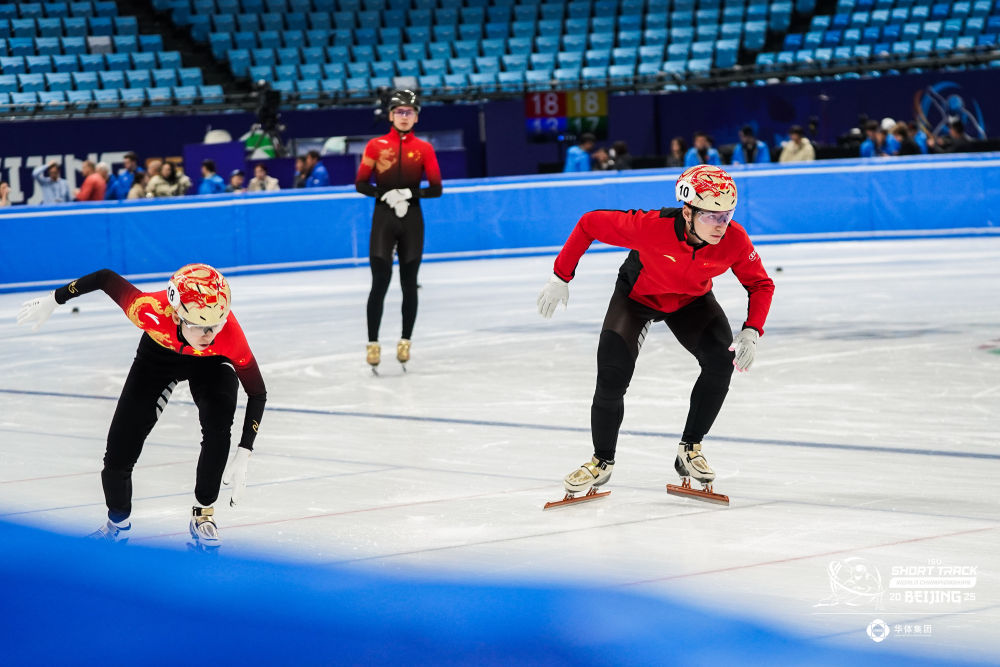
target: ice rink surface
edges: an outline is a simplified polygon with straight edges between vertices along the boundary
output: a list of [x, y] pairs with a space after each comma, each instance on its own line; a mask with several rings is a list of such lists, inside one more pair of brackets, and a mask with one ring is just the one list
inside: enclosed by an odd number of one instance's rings
[[[392, 360], [400, 323], [398, 285], [394, 277], [382, 329], [383, 373], [374, 378], [364, 363], [364, 309], [370, 278], [367, 268], [232, 277], [235, 310], [263, 369], [269, 400], [251, 463], [247, 496], [236, 510], [222, 494], [216, 513], [227, 553], [356, 566], [379, 572], [486, 581], [577, 582], [599, 593], [604, 587], [672, 597], [769, 622], [801, 636], [874, 650], [1000, 660], [1000, 511], [1000, 353], [1000, 262], [1000, 237], [771, 245], [758, 247], [777, 285], [774, 303], [752, 372], [734, 376], [728, 400], [703, 449], [718, 474], [716, 490], [731, 496], [729, 508], [668, 496], [663, 484], [677, 482], [672, 463], [697, 365], [662, 324], [655, 325], [640, 354], [630, 391], [609, 498], [543, 513], [542, 504], [562, 497], [561, 478], [590, 456], [589, 414], [599, 330], [624, 251], [586, 254], [570, 287], [570, 306], [548, 321], [537, 316], [534, 299], [551, 272], [552, 256], [424, 264], [421, 271], [420, 310], [408, 374]], [[60, 308], [37, 335], [16, 327], [13, 316], [27, 294], [0, 294], [0, 518], [82, 535], [96, 529], [105, 517], [99, 474], [108, 424], [140, 335], [110, 300], [99, 292]], [[197, 413], [183, 384], [148, 440], [134, 477], [133, 543], [184, 549], [198, 447]], [[736, 329], [747, 312], [744, 288], [729, 274], [716, 279], [715, 291]], [[889, 627], [889, 638], [875, 645], [865, 629], [878, 617]], [[700, 640], [711, 641], [711, 628], [698, 628]]]

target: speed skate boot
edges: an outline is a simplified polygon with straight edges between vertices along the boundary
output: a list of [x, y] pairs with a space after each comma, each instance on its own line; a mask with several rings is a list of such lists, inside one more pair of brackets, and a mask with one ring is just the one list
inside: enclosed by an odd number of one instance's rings
[[193, 506], [189, 529], [191, 535], [194, 541], [194, 546], [203, 550], [212, 550], [222, 545], [217, 526], [214, 520], [214, 507]]
[[401, 339], [397, 344], [397, 359], [403, 366], [404, 372], [406, 368], [405, 364], [410, 360], [410, 353], [411, 341], [408, 339]]
[[[678, 451], [674, 464], [676, 472], [680, 475], [682, 482], [681, 486], [667, 484], [667, 490], [669, 494], [687, 497], [723, 505], [729, 505], [729, 498], [725, 495], [714, 493], [713, 488], [715, 473], [701, 452], [701, 443], [689, 443], [681, 441], [678, 446]], [[700, 490], [692, 488], [691, 479], [698, 481], [702, 486]]]
[[123, 544], [128, 542], [131, 527], [130, 520], [126, 519], [120, 522], [114, 522], [109, 518], [103, 526], [96, 531], [88, 535], [88, 538]]
[[715, 478], [715, 473], [701, 452], [701, 443], [691, 443], [681, 442], [678, 446], [678, 453], [674, 465], [676, 471], [682, 478], [689, 477], [709, 487]]
[[366, 350], [366, 361], [371, 367], [373, 373], [377, 374], [377, 367], [380, 363], [381, 357], [381, 349], [380, 345], [377, 341], [367, 343]]
[[564, 477], [564, 486], [566, 494], [563, 500], [547, 503], [543, 509], [551, 508], [606, 496], [610, 494], [610, 491], [598, 493], [597, 488], [608, 482], [611, 476], [614, 466], [614, 461], [601, 459], [594, 455], [592, 460], [582, 465]]

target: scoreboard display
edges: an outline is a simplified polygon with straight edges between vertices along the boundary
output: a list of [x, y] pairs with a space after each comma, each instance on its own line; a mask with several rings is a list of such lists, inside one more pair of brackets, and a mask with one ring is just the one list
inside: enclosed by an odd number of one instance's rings
[[537, 140], [568, 138], [575, 138], [586, 132], [592, 133], [599, 139], [607, 139], [607, 93], [603, 91], [556, 91], [531, 93], [525, 97], [525, 109], [526, 129], [530, 138]]

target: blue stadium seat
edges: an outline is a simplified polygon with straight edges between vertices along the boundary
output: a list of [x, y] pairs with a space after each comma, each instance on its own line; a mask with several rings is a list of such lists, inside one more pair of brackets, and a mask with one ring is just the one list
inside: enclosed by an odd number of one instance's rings
[[136, 16], [117, 16], [113, 18], [114, 32], [119, 35], [138, 35], [138, 24]]
[[501, 70], [499, 58], [495, 56], [479, 56], [474, 59], [476, 72], [479, 73], [496, 73]]
[[96, 0], [93, 4], [95, 15], [99, 17], [113, 17], [117, 15], [117, 4], [112, 0]]
[[549, 71], [555, 68], [555, 53], [533, 53], [529, 55], [529, 68], [532, 70], [540, 70]]
[[140, 70], [128, 70], [125, 74], [127, 88], [146, 88], [152, 86], [152, 80], [149, 70], [142, 69]]
[[62, 27], [62, 21], [58, 18], [37, 19], [37, 34], [42, 37], [58, 37], [63, 36]]
[[109, 53], [104, 56], [106, 70], [123, 71], [129, 69], [131, 65], [130, 56], [126, 53]]
[[53, 68], [54, 72], [67, 73], [77, 71], [79, 70], [78, 58], [74, 55], [58, 55], [52, 56]]
[[824, 33], [820, 31], [810, 31], [805, 34], [803, 39], [802, 46], [804, 48], [815, 48], [821, 46]]
[[517, 70], [515, 71], [506, 71], [502, 72], [497, 75], [498, 85], [498, 89], [505, 92], [517, 92], [524, 89], [525, 81], [524, 70]]
[[435, 75], [444, 76], [447, 72], [447, 62], [442, 59], [426, 59], [422, 61], [423, 75]]
[[129, 88], [127, 89], [120, 89], [119, 93], [122, 105], [129, 108], [141, 107], [145, 105], [147, 100], [147, 88]]
[[369, 77], [371, 74], [370, 63], [366, 62], [351, 62], [346, 64], [347, 77], [352, 78]]
[[278, 65], [273, 68], [274, 76], [275, 80], [294, 80], [298, 79], [298, 69], [297, 65]]
[[668, 45], [667, 50], [667, 61], [686, 61], [690, 56], [691, 43], [673, 43]]
[[[606, 49], [591, 49], [586, 51], [584, 61], [586, 66], [597, 67], [610, 65], [611, 59], [611, 52]], [[644, 48], [649, 48], [656, 49], [659, 47], [641, 47]], [[659, 50], [662, 56], [662, 49]]]
[[344, 62], [337, 62], [335, 63], [324, 63], [321, 65], [322, 75], [322, 79], [331, 79], [346, 78], [346, 68]]
[[370, 62], [375, 60], [374, 49], [372, 45], [367, 43], [362, 43], [350, 47], [350, 50], [353, 60], [358, 61], [366, 61]]
[[420, 62], [417, 60], [401, 60], [396, 62], [396, 66], [399, 76], [406, 76], [419, 77], [421, 73]]
[[528, 69], [529, 61], [529, 56], [525, 53], [513, 53], [502, 56], [501, 60], [504, 71], [511, 72], [522, 72]]
[[842, 44], [851, 46], [859, 44], [861, 41], [861, 31], [857, 29], [851, 28], [843, 31]]
[[0, 77], [0, 92], [5, 93], [17, 92], [19, 89], [16, 75], [8, 74], [2, 74]]
[[139, 51], [138, 41], [135, 35], [117, 35], [112, 37], [113, 48], [116, 53], [130, 53]]
[[346, 90], [349, 97], [367, 97], [370, 89], [370, 85], [368, 77], [351, 77], [345, 80], [345, 84]]
[[396, 70], [395, 63], [391, 62], [373, 62], [371, 65], [372, 76], [380, 78], [387, 77], [392, 77], [396, 75]]
[[558, 68], [565, 68], [580, 69], [583, 65], [583, 52], [577, 51], [565, 51], [556, 53], [556, 62]]
[[281, 65], [297, 65], [300, 61], [300, 52], [298, 48], [289, 48], [288, 47], [275, 49], [277, 63]]
[[[318, 80], [299, 80], [295, 82], [295, 90], [300, 100], [318, 100], [321, 95], [320, 85]], [[204, 85], [199, 90], [204, 91]]]
[[178, 70], [174, 69], [163, 68], [151, 70], [151, 74], [154, 86], [159, 87], [176, 86], [178, 79]]
[[103, 71], [97, 73], [100, 84], [100, 88], [109, 89], [123, 88], [125, 86], [124, 71]]
[[532, 70], [525, 71], [525, 86], [527, 90], [537, 91], [546, 90], [551, 87], [552, 75], [552, 70]]
[[150, 106], [166, 106], [170, 104], [172, 100], [172, 91], [170, 87], [152, 87], [147, 89], [147, 96]]
[[52, 61], [50, 56], [46, 55], [44, 56], [25, 56], [25, 63], [28, 73], [45, 73], [53, 71]]
[[469, 85], [484, 92], [494, 92], [498, 89], [497, 82], [497, 72], [488, 72], [486, 73], [475, 73], [468, 75]]
[[59, 18], [69, 16], [69, 3], [60, 1], [61, 2], [51, 2], [43, 3], [43, 9], [45, 17], [55, 17]]
[[78, 72], [70, 74], [73, 83], [73, 87], [77, 90], [96, 90], [99, 86], [97, 73], [93, 72]]
[[[176, 103], [181, 104], [193, 104], [198, 98], [198, 88], [194, 86], [174, 86], [172, 89], [172, 95]], [[275, 84], [275, 88], [277, 89], [277, 84]]]
[[667, 34], [665, 30], [661, 29], [647, 29], [643, 31], [642, 43], [648, 45], [662, 45], [666, 44], [667, 38]]
[[532, 38], [511, 37], [507, 41], [507, 53], [512, 54], [530, 54], [533, 50], [533, 42]]
[[755, 61], [755, 64], [760, 68], [766, 70], [772, 69], [775, 64], [776, 53], [771, 52], [762, 52], [757, 54]]
[[14, 111], [29, 112], [34, 110], [38, 101], [38, 92], [16, 92], [10, 94], [12, 108]]
[[790, 33], [785, 35], [783, 43], [783, 50], [789, 51], [801, 49], [803, 45], [803, 35], [798, 33]]
[[739, 42], [736, 40], [718, 40], [715, 44], [714, 66], [721, 68], [727, 68], [734, 67], [737, 62], [739, 50]]
[[941, 37], [956, 37], [962, 34], [966, 23], [966, 19], [960, 18], [954, 18], [944, 21], [941, 33]]
[[32, 38], [11, 38], [7, 40], [7, 44], [10, 55], [15, 56], [26, 56], [35, 54], [34, 39]]
[[327, 95], [336, 96], [340, 94], [344, 91], [344, 80], [341, 78], [335, 78], [333, 79], [324, 79], [320, 81], [320, 88], [322, 93]]
[[[263, 80], [267, 81], [271, 81], [275, 80], [274, 66], [268, 65], [256, 65], [248, 68], [247, 73], [250, 79], [254, 81], [259, 81]], [[175, 84], [176, 82], [176, 75], [169, 81]], [[167, 81], [160, 81], [161, 85]]]
[[45, 80], [43, 74], [37, 74], [26, 73], [22, 74], [16, 74], [20, 90], [23, 92], [30, 92], [45, 91]]

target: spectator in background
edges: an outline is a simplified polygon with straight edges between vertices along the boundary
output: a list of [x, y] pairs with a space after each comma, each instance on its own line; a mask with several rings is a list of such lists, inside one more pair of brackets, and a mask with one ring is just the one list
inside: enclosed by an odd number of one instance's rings
[[881, 120], [880, 126], [885, 136], [886, 144], [886, 155], [897, 155], [899, 150], [899, 145], [892, 133], [892, 132], [897, 123], [892, 117], [886, 117]]
[[198, 190], [199, 195], [224, 193], [226, 190], [226, 185], [223, 179], [216, 172], [216, 166], [214, 160], [207, 159], [202, 162], [201, 167], [203, 178]]
[[249, 181], [247, 190], [251, 192], [270, 191], [277, 191], [281, 189], [277, 179], [268, 175], [265, 165], [258, 163], [254, 168], [254, 177]]
[[85, 160], [81, 165], [81, 172], [84, 178], [83, 182], [75, 198], [78, 201], [103, 201], [106, 189], [106, 181], [104, 175], [98, 172], [97, 167], [91, 160]]
[[58, 162], [54, 161], [33, 169], [33, 178], [42, 190], [42, 205], [65, 203], [71, 201], [69, 185], [60, 175], [60, 166]]
[[685, 167], [697, 166], [702, 164], [721, 165], [721, 159], [717, 150], [712, 147], [707, 133], [699, 131], [694, 134], [692, 148], [687, 151], [685, 158]]
[[784, 145], [780, 154], [779, 162], [783, 163], [794, 162], [815, 161], [815, 150], [809, 139], [805, 137], [804, 129], [798, 125], [794, 125], [789, 130], [789, 139]]
[[682, 137], [678, 136], [672, 139], [670, 145], [670, 152], [667, 157], [666, 164], [667, 167], [684, 167], [687, 148], [685, 140]]
[[609, 153], [614, 169], [619, 170], [627, 170], [632, 169], [632, 156], [629, 154], [626, 142], [619, 140], [613, 143]]
[[138, 166], [138, 160], [137, 155], [133, 152], [128, 152], [123, 156], [124, 167], [118, 173], [113, 182], [109, 182], [105, 195], [105, 199], [110, 200], [121, 200], [127, 198], [134, 182], [137, 174], [144, 173]]
[[126, 198], [129, 200], [143, 199], [147, 197], [146, 186], [149, 180], [149, 176], [148, 172], [142, 171], [138, 171], [135, 176], [133, 183]]
[[305, 187], [309, 188], [330, 186], [330, 182], [329, 175], [326, 168], [320, 161], [320, 153], [316, 150], [311, 150], [306, 154], [305, 164], [308, 174], [306, 180]]
[[594, 135], [590, 133], [584, 133], [580, 136], [578, 145], [570, 147], [567, 151], [564, 166], [563, 173], [591, 171], [591, 153], [594, 149], [596, 139]]
[[186, 195], [191, 186], [191, 181], [186, 175], [182, 174], [172, 162], [167, 161], [163, 163], [158, 174], [154, 175], [147, 185], [147, 196], [156, 197], [169, 197]]
[[246, 191], [244, 184], [244, 172], [240, 169], [236, 169], [231, 172], [229, 185], [226, 188], [226, 192], [233, 193], [241, 193]]
[[929, 152], [928, 141], [928, 134], [921, 129], [916, 121], [911, 121], [907, 124], [910, 134], [910, 135], [920, 148], [922, 154], [926, 154]]
[[865, 158], [882, 157], [887, 155], [886, 135], [876, 120], [868, 120], [865, 125], [865, 131], [867, 138], [860, 146], [860, 157]]
[[918, 155], [922, 154], [920, 147], [910, 135], [908, 126], [904, 123], [899, 123], [892, 129], [892, 134], [899, 146], [899, 148], [896, 154], [901, 156], [908, 155]]
[[593, 151], [591, 155], [593, 170], [609, 170], [614, 169], [614, 166], [608, 151], [603, 147], [596, 147]]
[[739, 132], [740, 142], [735, 146], [732, 158], [733, 164], [745, 164], [770, 163], [771, 159], [768, 146], [762, 141], [756, 139], [754, 129], [749, 125], [745, 125]]
[[952, 153], [965, 152], [969, 150], [974, 141], [965, 131], [965, 127], [963, 121], [956, 119], [949, 122], [949, 133], [947, 137], [937, 138], [931, 137], [928, 143], [931, 151], [937, 153]]
[[8, 183], [4, 182], [0, 182], [0, 207], [6, 207], [11, 206], [10, 195], [10, 188]]
[[295, 171], [293, 183], [293, 188], [305, 188], [306, 186], [307, 173], [306, 168], [306, 161], [304, 156], [298, 156], [295, 161]]
[[157, 158], [154, 158], [147, 161], [146, 166], [146, 173], [150, 175], [147, 181], [147, 191], [149, 182], [155, 176], [161, 173], [163, 161]]

